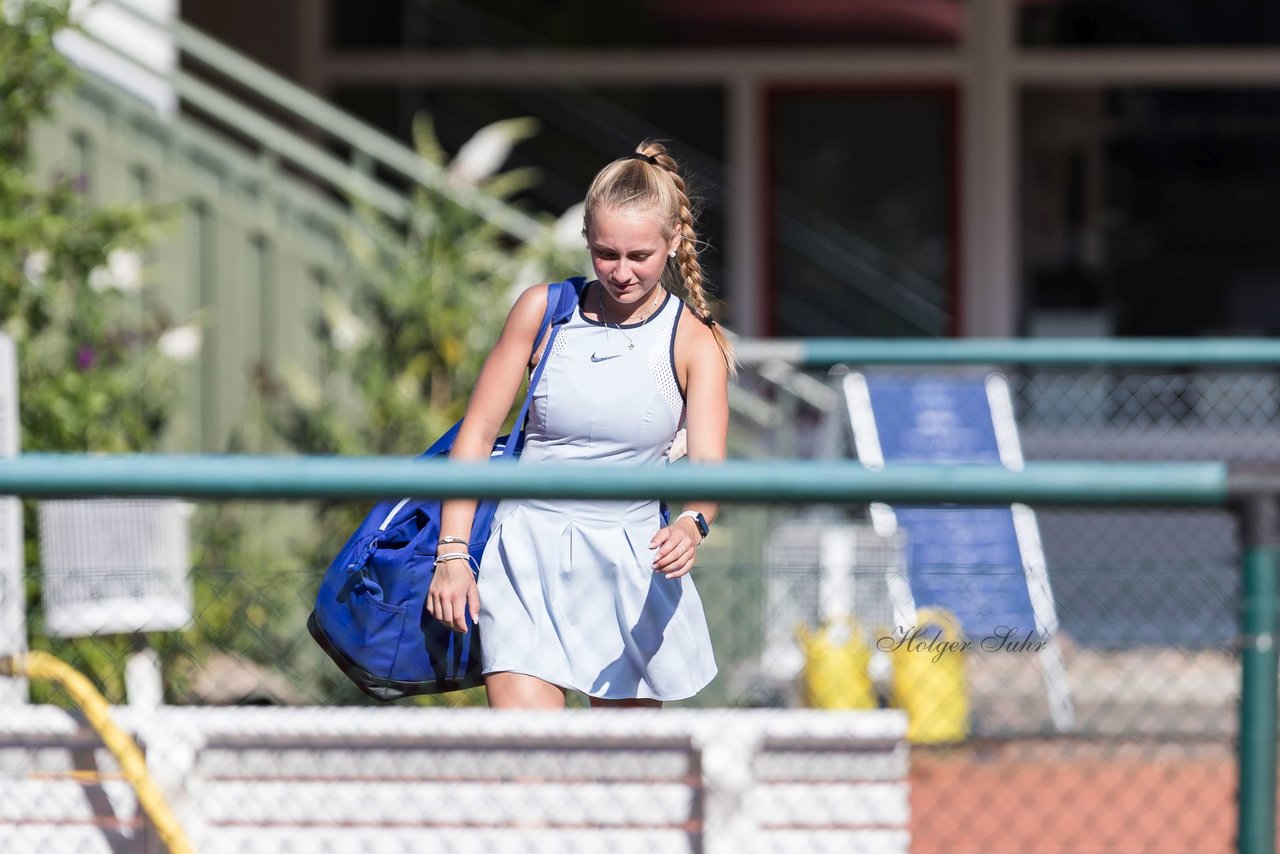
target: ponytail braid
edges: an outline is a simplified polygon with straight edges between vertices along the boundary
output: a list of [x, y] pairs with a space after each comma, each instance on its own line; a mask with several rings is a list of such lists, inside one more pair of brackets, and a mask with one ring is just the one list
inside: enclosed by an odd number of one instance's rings
[[720, 349], [731, 376], [736, 376], [737, 368], [732, 346], [723, 329], [715, 320], [704, 289], [704, 277], [698, 256], [699, 244], [694, 215], [684, 180], [681, 176], [676, 162], [661, 143], [647, 141], [637, 148], [636, 153], [661, 169], [666, 173], [675, 191], [676, 220], [680, 229], [681, 240], [677, 248], [675, 262], [681, 283], [698, 319], [709, 327]]

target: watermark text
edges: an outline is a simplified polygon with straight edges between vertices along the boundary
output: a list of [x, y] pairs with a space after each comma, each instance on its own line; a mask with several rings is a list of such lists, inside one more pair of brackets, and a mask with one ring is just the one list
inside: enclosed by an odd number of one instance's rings
[[1021, 632], [1015, 627], [999, 626], [990, 634], [978, 640], [948, 640], [943, 637], [943, 630], [933, 626], [918, 626], [907, 628], [899, 626], [892, 634], [878, 638], [876, 648], [883, 652], [902, 650], [912, 653], [929, 655], [934, 663], [940, 662], [944, 655], [971, 651], [975, 649], [990, 653], [1001, 652], [1017, 653], [1038, 652], [1047, 647], [1047, 640], [1038, 639], [1034, 632]]

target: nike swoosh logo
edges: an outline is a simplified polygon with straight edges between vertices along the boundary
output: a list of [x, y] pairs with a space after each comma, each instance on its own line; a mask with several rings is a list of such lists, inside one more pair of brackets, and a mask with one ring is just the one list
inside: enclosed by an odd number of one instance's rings
[[623, 354], [619, 353], [603, 356], [598, 356], [593, 352], [591, 359], [592, 362], [600, 362], [616, 358]]

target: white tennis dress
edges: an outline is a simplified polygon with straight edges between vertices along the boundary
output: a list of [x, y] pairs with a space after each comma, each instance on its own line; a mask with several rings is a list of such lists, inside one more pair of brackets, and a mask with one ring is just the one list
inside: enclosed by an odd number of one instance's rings
[[[669, 579], [651, 569], [655, 553], [648, 544], [662, 524], [657, 500], [597, 501], [512, 499], [500, 502], [479, 571], [480, 625], [484, 672], [515, 671], [599, 698], [676, 700], [692, 696], [708, 684], [717, 672], [703, 608], [691, 577]], [[534, 394], [520, 464], [607, 462], [663, 466], [685, 412], [674, 366], [674, 337], [684, 308], [682, 301], [668, 293], [660, 308], [641, 323], [613, 327], [584, 317], [581, 305], [558, 334]]]

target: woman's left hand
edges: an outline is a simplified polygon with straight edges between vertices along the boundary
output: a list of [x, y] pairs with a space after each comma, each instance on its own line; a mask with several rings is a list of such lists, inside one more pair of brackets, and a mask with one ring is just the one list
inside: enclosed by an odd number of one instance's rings
[[689, 573], [693, 567], [696, 559], [696, 550], [701, 541], [701, 536], [692, 520], [685, 517], [666, 527], [660, 529], [651, 540], [650, 548], [658, 550], [652, 565], [655, 572], [661, 572], [668, 578], [678, 578]]

